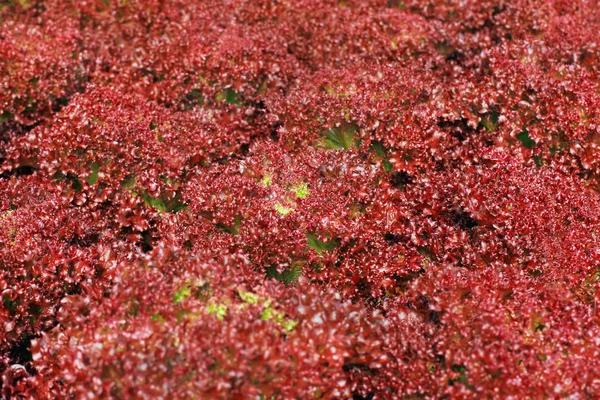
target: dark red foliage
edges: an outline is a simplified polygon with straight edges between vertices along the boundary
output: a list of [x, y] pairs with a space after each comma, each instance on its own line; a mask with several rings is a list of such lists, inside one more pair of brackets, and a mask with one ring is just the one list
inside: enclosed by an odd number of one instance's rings
[[600, 12], [595, 1], [575, 1], [257, 0], [232, 1], [143, 0], [109, 1], [21, 0], [0, 3], [0, 398], [283, 398], [371, 399], [456, 398], [597, 398], [600, 392], [600, 322], [598, 311], [600, 276]]

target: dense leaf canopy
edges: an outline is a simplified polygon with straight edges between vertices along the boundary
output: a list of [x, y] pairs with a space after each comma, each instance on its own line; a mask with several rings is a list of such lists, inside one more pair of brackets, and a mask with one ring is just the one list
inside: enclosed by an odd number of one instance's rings
[[600, 93], [600, 10], [595, 0], [84, 0], [0, 0], [0, 398], [296, 399], [595, 398], [600, 392]]

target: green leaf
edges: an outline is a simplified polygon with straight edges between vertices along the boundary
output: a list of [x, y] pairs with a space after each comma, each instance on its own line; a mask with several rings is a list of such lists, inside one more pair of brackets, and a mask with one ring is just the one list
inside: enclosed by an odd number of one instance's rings
[[472, 390], [474, 389], [474, 387], [468, 383], [467, 375], [466, 374], [467, 370], [465, 366], [463, 365], [459, 365], [455, 364], [451, 366], [451, 371], [461, 374], [455, 379], [449, 379], [448, 384], [452, 387], [455, 383], [459, 383]]
[[321, 241], [316, 234], [312, 233], [308, 233], [306, 234], [308, 245], [308, 247], [313, 249], [320, 254], [324, 251], [331, 251], [340, 245], [339, 240], [335, 239], [329, 240], [331, 241], [325, 242]]
[[274, 264], [266, 268], [266, 276], [269, 278], [274, 278], [279, 281], [287, 285], [297, 281], [299, 277], [300, 277], [302, 273], [302, 269], [300, 265], [294, 265], [285, 270], [280, 273], [277, 270], [277, 268]]
[[498, 127], [499, 112], [493, 111], [486, 114], [482, 117], [481, 124], [490, 132], [494, 132]]
[[382, 163], [383, 168], [385, 172], [391, 172], [393, 169], [393, 165], [388, 160], [384, 160]]
[[80, 192], [83, 188], [83, 186], [77, 177], [73, 175], [68, 174], [67, 177], [67, 178], [71, 183], [71, 188], [77, 192]]
[[17, 312], [17, 304], [7, 296], [3, 296], [3, 304], [6, 309], [8, 309], [11, 314], [13, 314]]
[[167, 198], [164, 194], [156, 198], [151, 197], [145, 190], [142, 194], [142, 197], [147, 205], [151, 206], [162, 212], [175, 213], [182, 210], [188, 206], [186, 204], [180, 201], [181, 199], [179, 192], [172, 198]]
[[393, 166], [389, 160], [388, 156], [387, 151], [383, 145], [383, 143], [379, 141], [373, 141], [371, 146], [373, 151], [377, 154], [377, 156], [382, 158], [382, 166], [385, 172], [390, 172], [393, 170]]
[[343, 123], [338, 127], [332, 128], [328, 130], [326, 135], [323, 141], [325, 148], [336, 150], [346, 150], [354, 147], [358, 147], [359, 141], [355, 138], [355, 134], [357, 130], [357, 125], [350, 123]]
[[297, 197], [302, 198], [306, 198], [310, 193], [309, 188], [308, 190], [308, 185], [305, 183], [300, 182], [292, 187], [292, 191], [296, 194]]
[[180, 290], [174, 293], [173, 296], [173, 303], [176, 304], [181, 302], [191, 295], [191, 289], [187, 287], [185, 287]]
[[151, 314], [151, 320], [155, 322], [158, 321], [163, 322], [165, 321], [163, 317], [159, 314]]
[[298, 325], [299, 321], [295, 320], [288, 319], [284, 319], [280, 324], [287, 332], [290, 332]]
[[234, 91], [234, 90], [230, 88], [225, 88], [221, 93], [217, 93], [217, 94], [216, 98], [217, 102], [225, 101], [230, 104], [238, 105], [242, 105], [238, 98], [238, 93]]
[[11, 113], [7, 111], [3, 111], [1, 115], [0, 113], [0, 123], [2, 123], [6, 121], [14, 119], [14, 115]]
[[238, 99], [238, 93], [233, 90], [234, 89], [228, 88], [224, 90], [225, 100], [225, 101], [230, 104], [241, 105], [240, 101]]
[[264, 308], [261, 314], [261, 320], [266, 321], [272, 320], [283, 328], [286, 332], [290, 332], [298, 325], [299, 321], [286, 318], [284, 314], [275, 310], [271, 305], [270, 301], [264, 302]]
[[527, 148], [532, 148], [536, 145], [535, 141], [530, 138], [529, 133], [526, 128], [525, 130], [515, 136], [521, 142], [522, 146], [526, 147]]
[[543, 317], [539, 314], [537, 313], [533, 313], [531, 319], [531, 328], [533, 332], [539, 332], [544, 330], [546, 326], [544, 322]]
[[343, 92], [339, 91], [332, 87], [325, 87], [323, 88], [327, 93], [328, 94], [334, 96], [343, 97], [341, 98], [347, 97], [347, 94]]
[[299, 265], [295, 265], [285, 270], [281, 273], [279, 280], [283, 282], [284, 284], [288, 285], [291, 283], [296, 282], [301, 275], [302, 273], [302, 269]]
[[274, 205], [274, 209], [279, 213], [285, 216], [286, 215], [288, 215], [293, 209], [289, 207], [284, 206], [278, 203]]
[[242, 222], [242, 216], [237, 214], [234, 218], [234, 224], [232, 225], [226, 225], [222, 223], [218, 223], [216, 224], [216, 228], [226, 232], [230, 234], [235, 235], [239, 234], [239, 230]]
[[238, 289], [238, 294], [242, 300], [243, 301], [250, 304], [257, 304], [258, 302], [258, 296], [255, 294], [251, 292], [245, 292], [240, 289]]
[[166, 176], [161, 174], [159, 177], [160, 180], [168, 186], [172, 186], [174, 183], [172, 179], [167, 177]]
[[124, 178], [124, 179], [120, 181], [120, 185], [121, 187], [126, 189], [131, 190], [135, 187], [136, 180], [135, 176], [131, 175], [129, 175]]
[[375, 151], [376, 154], [381, 157], [387, 157], [387, 152], [382, 142], [378, 141], [373, 141], [371, 146], [373, 151]]
[[463, 365], [462, 365], [455, 364], [451, 366], [451, 370], [455, 372], [459, 372], [461, 373], [466, 372], [466, 367]]
[[194, 88], [193, 88], [186, 94], [186, 98], [189, 102], [193, 102], [197, 104], [198, 106], [202, 106], [204, 102], [204, 98], [200, 89]]
[[130, 304], [130, 306], [128, 310], [127, 311], [128, 314], [133, 316], [136, 317], [139, 315], [139, 309], [140, 307], [139, 302], [137, 299], [133, 299]]
[[100, 164], [98, 162], [94, 162], [91, 166], [92, 173], [87, 177], [86, 181], [91, 185], [95, 184], [98, 180], [98, 176]]
[[269, 320], [273, 317], [275, 310], [271, 307], [270, 302], [266, 302], [265, 305], [265, 307], [262, 313], [261, 314], [261, 320], [265, 321]]
[[160, 211], [166, 211], [166, 207], [163, 201], [159, 198], [154, 198], [150, 196], [147, 192], [143, 192], [142, 196], [146, 204], [155, 208], [159, 210]]
[[207, 306], [207, 310], [209, 314], [214, 314], [218, 320], [223, 320], [227, 313], [227, 306], [224, 304], [212, 303]]
[[62, 182], [66, 179], [66, 175], [63, 174], [62, 171], [57, 171], [50, 177], [53, 179], [57, 181], [58, 182]]
[[272, 176], [270, 173], [266, 173], [263, 177], [261, 181], [262, 186], [267, 187], [271, 185], [272, 183]]

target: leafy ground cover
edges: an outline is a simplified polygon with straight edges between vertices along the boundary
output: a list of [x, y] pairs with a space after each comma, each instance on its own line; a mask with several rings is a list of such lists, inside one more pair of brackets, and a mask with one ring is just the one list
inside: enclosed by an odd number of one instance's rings
[[595, 398], [600, 392], [600, 192], [600, 11], [593, 0], [430, 0], [168, 0], [2, 0], [0, 8], [0, 398], [163, 398], [300, 399]]

